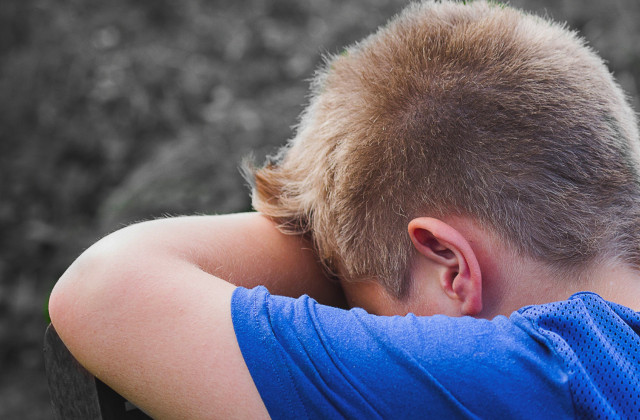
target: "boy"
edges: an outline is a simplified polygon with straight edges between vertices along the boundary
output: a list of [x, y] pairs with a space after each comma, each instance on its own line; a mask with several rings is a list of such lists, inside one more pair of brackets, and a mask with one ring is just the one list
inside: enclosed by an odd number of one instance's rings
[[292, 141], [271, 164], [255, 172], [254, 205], [262, 214], [167, 219], [134, 225], [106, 237], [84, 253], [60, 279], [50, 298], [51, 320], [69, 349], [91, 372], [155, 417], [188, 417], [508, 418], [639, 417], [640, 409], [640, 284], [639, 143], [635, 117], [601, 60], [574, 35], [560, 26], [500, 5], [479, 1], [468, 4], [447, 2], [414, 4], [380, 31], [331, 60], [314, 82], [314, 96]]

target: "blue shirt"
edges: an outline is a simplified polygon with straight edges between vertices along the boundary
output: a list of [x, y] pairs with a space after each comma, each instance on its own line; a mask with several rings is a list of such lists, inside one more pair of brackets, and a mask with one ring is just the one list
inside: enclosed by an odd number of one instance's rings
[[234, 328], [243, 356], [259, 392], [272, 418], [519, 418], [640, 418], [640, 314], [622, 306], [607, 302], [594, 293], [579, 293], [565, 301], [522, 308], [509, 317], [499, 316], [491, 320], [440, 316], [418, 317], [413, 315], [388, 317], [371, 315], [361, 309], [344, 310], [321, 305], [306, 296], [296, 299], [270, 295], [264, 287], [249, 290], [240, 287], [234, 292], [231, 309]]

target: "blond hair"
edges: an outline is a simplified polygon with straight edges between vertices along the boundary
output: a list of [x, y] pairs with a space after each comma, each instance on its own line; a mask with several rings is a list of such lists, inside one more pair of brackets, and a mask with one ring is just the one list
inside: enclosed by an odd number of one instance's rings
[[484, 0], [465, 4], [444, 1], [413, 4], [376, 33], [329, 59], [312, 84], [313, 96], [300, 121], [295, 137], [264, 167], [254, 171], [253, 206], [279, 223], [284, 232], [310, 235], [324, 265], [348, 281], [373, 276], [398, 298], [407, 291], [407, 274], [413, 250], [405, 228], [414, 216], [466, 215], [494, 231], [522, 254], [564, 271], [578, 270], [598, 257], [611, 256], [637, 267], [640, 263], [638, 201], [640, 195], [638, 171], [639, 144], [635, 116], [601, 59], [574, 33], [553, 22]]

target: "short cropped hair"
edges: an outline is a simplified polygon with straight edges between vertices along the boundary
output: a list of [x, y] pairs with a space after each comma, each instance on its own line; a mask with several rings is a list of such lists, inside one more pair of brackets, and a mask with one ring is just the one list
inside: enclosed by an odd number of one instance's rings
[[414, 252], [407, 231], [408, 221], [419, 216], [442, 217], [452, 215], [469, 217], [498, 235], [520, 254], [565, 271], [579, 270], [598, 258], [615, 258], [636, 268], [640, 266], [639, 149], [636, 119], [624, 95], [600, 58], [573, 32], [554, 22], [492, 2], [480, 1], [462, 3], [429, 1], [413, 4], [376, 33], [327, 60], [312, 82], [312, 98], [301, 118], [295, 137], [260, 169], [254, 170], [253, 206], [277, 222], [285, 232], [310, 236], [324, 265], [347, 281], [374, 277], [398, 298], [408, 291], [408, 272]]

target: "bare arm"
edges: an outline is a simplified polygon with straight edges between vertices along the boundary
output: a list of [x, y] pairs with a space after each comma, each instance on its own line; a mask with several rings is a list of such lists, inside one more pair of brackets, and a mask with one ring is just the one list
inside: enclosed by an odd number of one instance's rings
[[324, 303], [343, 305], [340, 288], [325, 278], [307, 244], [297, 237], [283, 235], [276, 230], [272, 222], [258, 214], [192, 217], [160, 220], [131, 226], [106, 237], [87, 250], [66, 272], [55, 287], [50, 300], [51, 317], [62, 339], [79, 361], [98, 377], [155, 417], [164, 418], [266, 417], [266, 411], [240, 353], [231, 322], [230, 302], [234, 284], [249, 287], [259, 284], [266, 284], [272, 293], [296, 296], [307, 293]]

